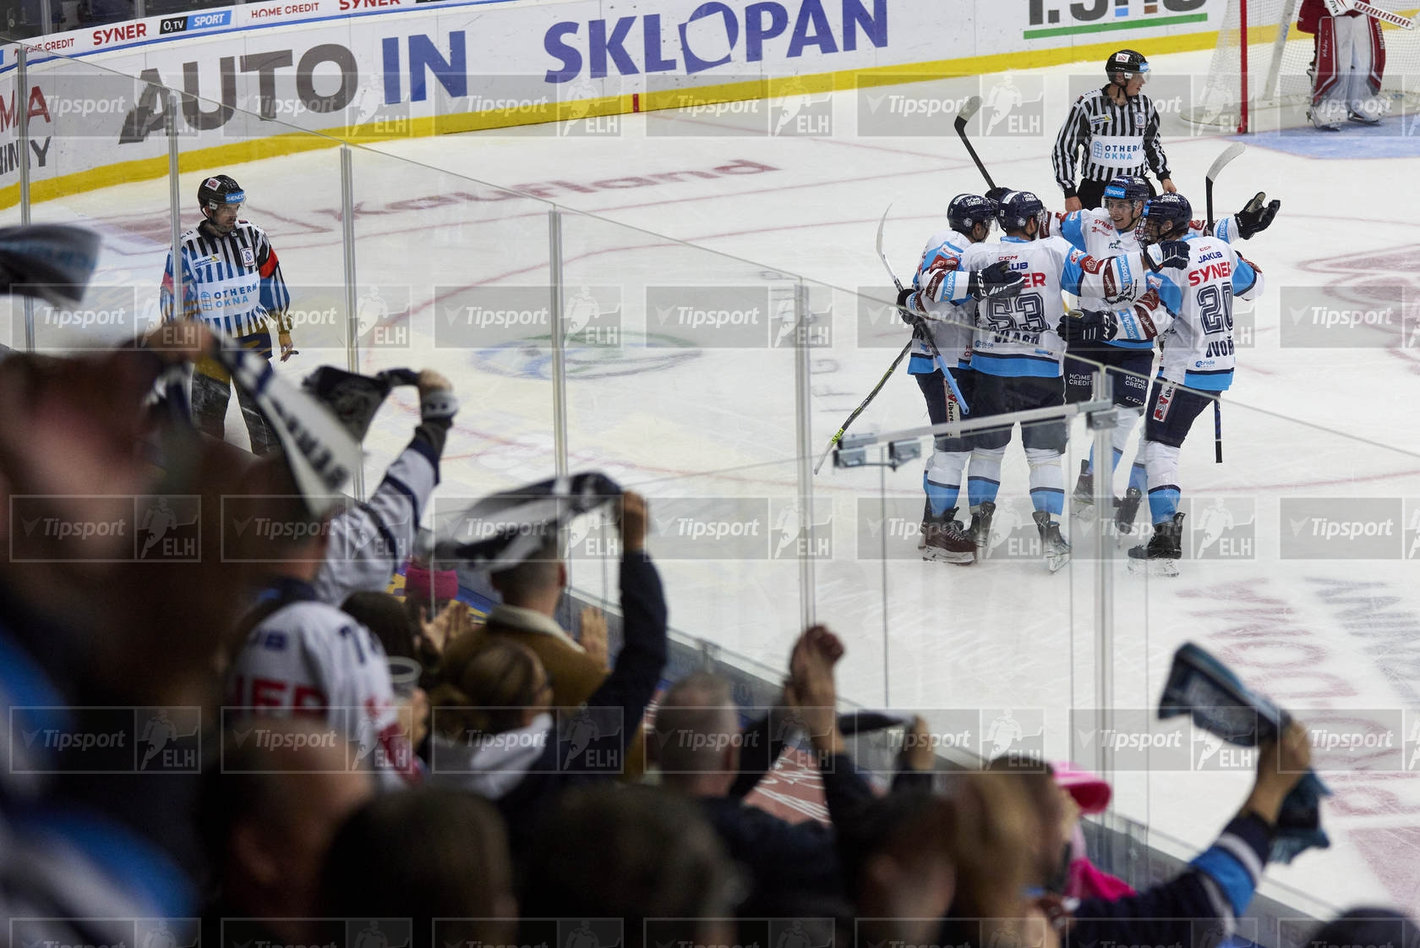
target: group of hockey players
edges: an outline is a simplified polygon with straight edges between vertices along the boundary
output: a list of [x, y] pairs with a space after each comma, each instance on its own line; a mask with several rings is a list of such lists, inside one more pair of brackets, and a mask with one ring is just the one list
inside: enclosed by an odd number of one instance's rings
[[[1067, 563], [1071, 547], [1060, 529], [1066, 503], [1063, 460], [1069, 432], [1064, 405], [1105, 396], [1096, 381], [1104, 378], [1117, 414], [1108, 476], [1111, 482], [1141, 414], [1148, 412], [1125, 490], [1111, 514], [1121, 536], [1130, 533], [1144, 497], [1148, 499], [1153, 536], [1128, 551], [1132, 566], [1171, 575], [1181, 554], [1179, 451], [1193, 423], [1231, 384], [1234, 366], [1233, 300], [1254, 298], [1262, 289], [1261, 270], [1233, 249], [1232, 240], [1249, 238], [1269, 225], [1281, 205], [1259, 193], [1240, 211], [1215, 222], [1195, 221], [1189, 200], [1177, 192], [1154, 193], [1142, 174], [1117, 174], [1103, 190], [1104, 208], [1051, 213], [1034, 193], [1003, 188], [956, 196], [947, 208], [947, 227], [929, 238], [911, 288], [898, 297], [904, 320], [915, 328], [910, 369], [923, 393], [933, 425], [948, 421], [948, 403], [957, 397], [945, 377], [950, 374], [970, 420], [1034, 409], [1062, 408], [1060, 417], [1021, 424], [1021, 439], [1029, 467], [1029, 490], [1044, 557], [1053, 572]], [[989, 555], [1002, 463], [1013, 429], [1009, 424], [938, 437], [923, 475], [926, 500], [919, 546], [925, 559], [967, 565]], [[1075, 517], [1111, 515], [1094, 512], [1094, 476], [1103, 461], [1092, 454], [1082, 465], [1071, 500]], [[995, 224], [1002, 236], [989, 239]], [[1079, 298], [1071, 308], [1065, 294]], [[957, 516], [966, 507], [970, 522]]]

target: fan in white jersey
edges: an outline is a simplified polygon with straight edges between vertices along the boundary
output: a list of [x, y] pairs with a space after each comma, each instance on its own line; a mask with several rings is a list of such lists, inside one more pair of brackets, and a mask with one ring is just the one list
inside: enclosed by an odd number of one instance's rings
[[1148, 281], [1164, 308], [1149, 315], [1151, 326], [1143, 334], [1139, 323], [1115, 325], [1118, 313], [1091, 314], [1086, 321], [1104, 326], [1100, 338], [1113, 338], [1121, 328], [1132, 339], [1156, 331], [1164, 345], [1159, 372], [1146, 405], [1146, 420], [1139, 453], [1145, 458], [1147, 484], [1130, 483], [1136, 490], [1146, 486], [1154, 532], [1147, 545], [1132, 548], [1128, 553], [1134, 562], [1159, 561], [1160, 572], [1174, 574], [1181, 549], [1183, 513], [1178, 512], [1180, 493], [1178, 473], [1180, 448], [1195, 418], [1230, 387], [1235, 363], [1232, 307], [1234, 297], [1253, 298], [1262, 288], [1261, 273], [1221, 238], [1188, 235], [1191, 207], [1183, 195], [1167, 194], [1151, 199], [1145, 207], [1145, 239], [1162, 247], [1182, 245], [1187, 251], [1182, 260], [1171, 259]]
[[[1018, 296], [988, 299], [978, 309], [971, 361], [977, 376], [973, 413], [982, 416], [1064, 405], [1061, 363], [1065, 346], [1053, 327], [1064, 313], [1063, 291], [1115, 299], [1141, 298], [1141, 311], [1157, 304], [1157, 299], [1136, 286], [1145, 275], [1140, 255], [1099, 260], [1072, 247], [1061, 237], [1039, 239], [1046, 211], [1039, 198], [1029, 192], [1010, 192], [999, 201], [998, 220], [1006, 236], [997, 241], [974, 244], [963, 251], [959, 270], [939, 272], [928, 285], [927, 298], [965, 302], [971, 272], [1004, 265], [1023, 278]], [[1070, 551], [1056, 520], [1063, 511], [1064, 494], [1061, 458], [1066, 442], [1066, 425], [1060, 420], [1022, 425], [1022, 441], [1030, 468], [1030, 493], [1043, 549], [1052, 570], [1061, 568]], [[1002, 459], [1011, 435], [1010, 425], [974, 433], [968, 495], [973, 515], [971, 533], [981, 556], [988, 548]]]
[[[388, 787], [418, 778], [419, 768], [406, 734], [412, 722], [401, 720], [383, 647], [367, 628], [332, 604], [357, 588], [381, 588], [405, 554], [437, 476], [437, 460], [457, 405], [449, 381], [437, 373], [427, 370], [420, 374], [421, 422], [410, 448], [392, 465], [370, 503], [326, 521], [312, 522], [296, 502], [268, 521], [284, 529], [274, 530], [272, 580], [245, 626], [250, 629], [228, 673], [228, 716], [305, 714], [324, 719], [331, 729], [354, 746], [352, 765], [371, 767]], [[268, 469], [281, 471], [274, 460]]]
[[[1107, 372], [1119, 423], [1112, 431], [1111, 474], [1116, 471], [1142, 411], [1153, 363], [1154, 342], [1150, 339], [1134, 340], [1117, 337], [1094, 344], [1066, 336], [1067, 354], [1065, 365], [1066, 401], [1073, 404], [1092, 398], [1094, 373], [1101, 367]], [[1046, 234], [1053, 231], [1096, 259], [1140, 250], [1139, 227], [1145, 202], [1153, 195], [1147, 181], [1140, 176], [1115, 177], [1104, 189], [1104, 210], [1085, 210], [1051, 215], [1044, 221]], [[1212, 226], [1211, 234], [1231, 243], [1235, 238], [1248, 239], [1269, 226], [1280, 208], [1280, 200], [1266, 201], [1266, 195], [1260, 191], [1235, 215], [1225, 216]], [[1088, 458], [1083, 461], [1072, 499], [1076, 513], [1092, 512], [1094, 499], [1093, 473], [1095, 460], [1092, 446]], [[1131, 525], [1143, 496], [1137, 489], [1129, 489], [1122, 500], [1116, 500], [1118, 523]], [[1081, 296], [1078, 306], [1086, 312], [1112, 309], [1110, 302], [1100, 297]], [[1206, 221], [1190, 221], [1188, 232], [1198, 237], [1209, 232]], [[1134, 460], [1142, 475], [1144, 458]]]

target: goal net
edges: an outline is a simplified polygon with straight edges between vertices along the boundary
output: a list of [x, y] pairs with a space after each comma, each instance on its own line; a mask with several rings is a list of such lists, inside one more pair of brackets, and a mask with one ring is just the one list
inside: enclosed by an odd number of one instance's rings
[[[1217, 125], [1243, 132], [1300, 125], [1310, 101], [1313, 36], [1296, 29], [1297, 12], [1302, 0], [1227, 0], [1227, 9], [1201, 94], [1196, 94], [1195, 104], [1183, 113], [1184, 120], [1197, 125]], [[1390, 101], [1390, 114], [1420, 109], [1420, 30], [1408, 31], [1383, 22], [1381, 26], [1387, 56], [1381, 96]], [[1415, 0], [1372, 0], [1375, 6], [1413, 17]]]

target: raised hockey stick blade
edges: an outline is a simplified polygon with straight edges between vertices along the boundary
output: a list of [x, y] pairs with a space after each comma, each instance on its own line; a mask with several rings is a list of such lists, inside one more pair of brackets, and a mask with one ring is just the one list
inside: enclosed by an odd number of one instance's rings
[[957, 115], [954, 121], [954, 126], [957, 133], [970, 156], [989, 187], [993, 189], [997, 187], [966, 134], [966, 126], [968, 122], [980, 108], [982, 101], [979, 96], [972, 96], [967, 101]]
[[1247, 149], [1244, 144], [1235, 142], [1227, 147], [1214, 161], [1208, 170], [1205, 183], [1205, 199], [1208, 231], [1211, 233], [1215, 220], [1214, 216], [1213, 195], [1214, 182], [1226, 166], [1243, 153]]

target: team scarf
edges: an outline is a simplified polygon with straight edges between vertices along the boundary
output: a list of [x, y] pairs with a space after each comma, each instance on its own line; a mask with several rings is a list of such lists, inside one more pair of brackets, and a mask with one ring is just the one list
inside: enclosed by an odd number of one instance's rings
[[433, 559], [442, 564], [493, 572], [515, 566], [527, 560], [549, 540], [554, 538], [578, 516], [589, 513], [620, 497], [622, 490], [614, 481], [599, 472], [587, 472], [546, 480], [484, 498], [462, 511], [435, 517]]
[[[1292, 721], [1291, 716], [1271, 700], [1245, 687], [1235, 673], [1209, 653], [1192, 643], [1185, 643], [1176, 651], [1157, 714], [1161, 720], [1189, 714], [1196, 726], [1235, 746], [1252, 747], [1277, 739]], [[1320, 799], [1332, 794], [1312, 769], [1307, 772], [1284, 799], [1272, 845], [1271, 860], [1288, 864], [1295, 856], [1309, 847], [1329, 848], [1329, 838], [1320, 825]]]

